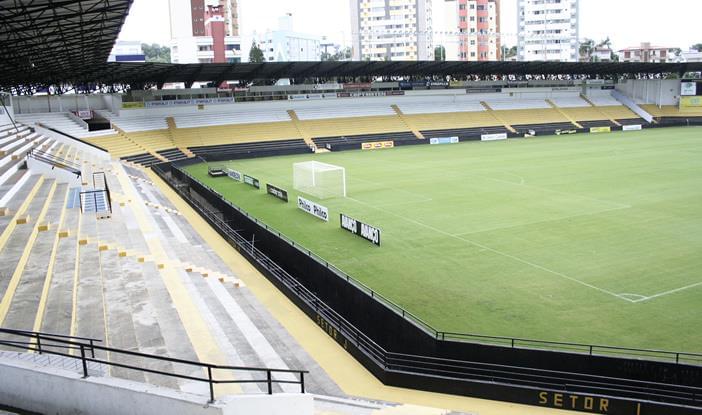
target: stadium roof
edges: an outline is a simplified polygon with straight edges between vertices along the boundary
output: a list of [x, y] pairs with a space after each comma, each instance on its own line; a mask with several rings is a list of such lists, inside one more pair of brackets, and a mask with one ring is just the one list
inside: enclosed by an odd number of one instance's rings
[[29, 71], [25, 70], [13, 71], [0, 70], [0, 85], [11, 86], [32, 84], [51, 85], [65, 83], [80, 84], [95, 83], [108, 85], [117, 84], [141, 85], [180, 82], [212, 82], [219, 83], [226, 80], [245, 80], [291, 78], [322, 78], [376, 76], [427, 76], [502, 75], [506, 74], [521, 75], [584, 75], [597, 76], [636, 74], [680, 73], [702, 71], [702, 63], [588, 63], [566, 62], [445, 62], [426, 61], [420, 62], [405, 61], [389, 62], [282, 62], [215, 64], [188, 64], [89, 62], [82, 56], [83, 65], [77, 65], [65, 60], [60, 62], [63, 67], [79, 66], [65, 70]]
[[114, 85], [127, 84], [135, 86], [176, 82], [219, 82], [227, 80], [241, 80], [295, 78], [323, 78], [371, 76], [400, 76], [404, 77], [486, 75], [582, 75], [597, 76], [639, 74], [680, 73], [702, 71], [702, 63], [627, 63], [605, 62], [584, 63], [570, 62], [440, 62], [433, 61], [353, 62], [283, 62], [216, 64], [107, 63], [107, 59], [126, 17], [133, 0], [0, 0], [0, 87], [48, 86], [66, 84], [78, 85], [89, 84]]
[[94, 79], [143, 83], [196, 82], [234, 80], [272, 79], [287, 78], [320, 78], [374, 76], [386, 76], [501, 75], [507, 74], [522, 75], [605, 75], [676, 73], [683, 73], [693, 71], [702, 71], [702, 63], [628, 63], [606, 62], [581, 63], [577, 62], [508, 62], [412, 61], [374, 62], [364, 61], [330, 62], [279, 62], [224, 64], [154, 64], [125, 63], [109, 64], [93, 75]]
[[0, 0], [0, 85], [8, 86], [12, 85], [57, 84], [64, 80], [78, 80], [85, 77], [86, 72], [95, 73], [95, 69], [103, 68], [123, 24], [133, 0]]

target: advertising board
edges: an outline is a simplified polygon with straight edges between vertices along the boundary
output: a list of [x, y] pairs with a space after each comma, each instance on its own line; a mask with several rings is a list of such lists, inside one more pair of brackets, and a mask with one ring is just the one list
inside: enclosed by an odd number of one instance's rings
[[280, 188], [269, 183], [267, 184], [266, 185], [266, 189], [268, 194], [277, 198], [287, 203], [288, 201], [288, 194], [286, 190]]
[[481, 135], [481, 140], [483, 141], [487, 141], [502, 140], [507, 139], [507, 134], [505, 133], [497, 133], [493, 134], [485, 134]]
[[696, 82], [681, 82], [681, 91], [680, 95], [683, 96], [693, 96], [697, 95], [697, 86]]
[[445, 144], [454, 144], [459, 142], [459, 138], [456, 136], [452, 136], [454, 137], [440, 137], [430, 138], [430, 144], [432, 145]]
[[378, 141], [374, 142], [365, 142], [361, 144], [361, 149], [364, 150], [385, 149], [388, 148], [393, 148], [394, 146], [394, 141]]
[[259, 180], [251, 176], [244, 174], [243, 177], [243, 181], [244, 183], [256, 188], [256, 189], [260, 189], [260, 184]]
[[226, 170], [227, 172], [227, 176], [237, 181], [242, 181], [242, 175], [239, 171], [227, 168]]
[[300, 196], [298, 196], [297, 201], [298, 208], [320, 219], [329, 222], [329, 215], [328, 208], [311, 201]]
[[341, 213], [340, 216], [340, 227], [378, 246], [381, 246], [381, 231], [380, 229], [360, 221]]

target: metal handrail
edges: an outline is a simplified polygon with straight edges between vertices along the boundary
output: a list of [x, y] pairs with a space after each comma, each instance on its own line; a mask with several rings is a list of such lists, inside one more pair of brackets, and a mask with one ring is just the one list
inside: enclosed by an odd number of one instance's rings
[[621, 393], [628, 396], [655, 398], [663, 402], [673, 399], [680, 403], [698, 405], [702, 397], [702, 387], [642, 381], [577, 372], [568, 372], [519, 366], [389, 352], [344, 318], [271, 260], [261, 251], [231, 227], [227, 221], [219, 217], [218, 212], [210, 210], [175, 181], [167, 177], [159, 175], [165, 180], [199, 213], [222, 233], [224, 237], [239, 247], [240, 252], [268, 270], [281, 283], [288, 289], [295, 292], [300, 300], [312, 309], [343, 336], [342, 342], [353, 344], [372, 361], [384, 370], [429, 375], [438, 375], [460, 379], [469, 379], [473, 381], [544, 387], [562, 390], [573, 390], [578, 389], [592, 391], [596, 389], [606, 395]]
[[295, 248], [329, 269], [343, 279], [384, 304], [407, 320], [414, 323], [417, 327], [439, 340], [467, 341], [471, 339], [483, 341], [487, 344], [512, 348], [535, 349], [544, 348], [550, 350], [573, 352], [573, 347], [579, 347], [580, 351], [592, 356], [607, 356], [603, 353], [598, 355], [597, 351], [623, 352], [618, 354], [625, 357], [638, 358], [642, 356], [662, 355], [666, 357], [666, 361], [673, 361], [677, 364], [681, 364], [681, 358], [698, 362], [702, 365], [702, 354], [697, 353], [621, 347], [617, 346], [597, 345], [563, 342], [532, 339], [439, 331], [428, 323], [342, 271], [334, 265], [326, 261], [295, 241], [256, 218], [224, 197], [218, 192], [196, 179], [185, 170], [177, 169], [185, 176], [196, 182], [205, 189], [219, 196], [222, 201], [288, 243]]
[[81, 170], [79, 165], [66, 159], [38, 149], [37, 148], [33, 148], [27, 153], [27, 157], [31, 157], [37, 160], [42, 161], [55, 167], [58, 167], [69, 171], [77, 176], [81, 176]]
[[[215, 402], [214, 384], [267, 383], [267, 394], [273, 394], [272, 384], [299, 384], [301, 393], [305, 393], [304, 376], [310, 371], [302, 370], [222, 365], [187, 360], [103, 346], [95, 345], [96, 339], [59, 335], [55, 336], [37, 332], [0, 328], [0, 333], [16, 336], [24, 337], [30, 340], [26, 342], [0, 339], [0, 345], [46, 354], [57, 355], [81, 360], [84, 379], [89, 377], [88, 364], [89, 362], [110, 366], [201, 382], [208, 382], [210, 391], [210, 402]], [[207, 371], [207, 377], [192, 376], [152, 369], [142, 366], [137, 366], [96, 358], [95, 351], [104, 351], [113, 356], [117, 354], [153, 360], [189, 365], [202, 368]], [[266, 379], [239, 380], [235, 379], [214, 379], [212, 370], [266, 372]], [[289, 373], [298, 376], [299, 380], [285, 380], [273, 379], [272, 373]], [[50, 349], [57, 348], [80, 350], [79, 356]], [[86, 351], [91, 352], [91, 357], [87, 356]], [[89, 344], [83, 341], [90, 340]]]

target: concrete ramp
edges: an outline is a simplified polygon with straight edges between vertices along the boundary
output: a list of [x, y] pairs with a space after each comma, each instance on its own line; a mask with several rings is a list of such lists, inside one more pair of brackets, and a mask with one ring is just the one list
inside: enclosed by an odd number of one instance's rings
[[633, 112], [651, 124], [653, 121], [653, 116], [642, 108], [637, 104], [629, 97], [617, 90], [612, 90], [612, 96]]

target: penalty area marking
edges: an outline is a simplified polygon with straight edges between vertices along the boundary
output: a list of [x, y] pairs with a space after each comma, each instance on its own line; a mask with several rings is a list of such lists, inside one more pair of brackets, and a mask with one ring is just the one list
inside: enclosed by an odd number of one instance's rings
[[642, 296], [634, 294], [619, 294], [625, 296], [633, 295], [634, 296], [641, 297], [631, 302], [637, 303], [647, 301], [652, 299], [662, 297], [671, 294], [683, 291], [700, 286], [702, 286], [702, 281], [697, 283], [691, 284], [686, 286], [675, 289], [670, 290], [649, 296]]

